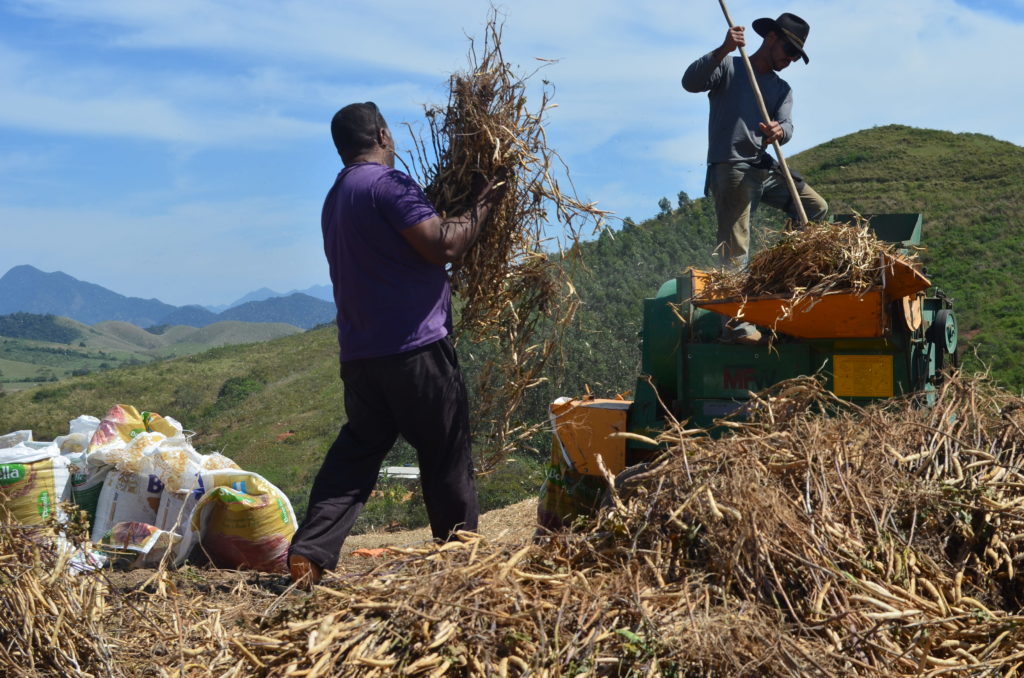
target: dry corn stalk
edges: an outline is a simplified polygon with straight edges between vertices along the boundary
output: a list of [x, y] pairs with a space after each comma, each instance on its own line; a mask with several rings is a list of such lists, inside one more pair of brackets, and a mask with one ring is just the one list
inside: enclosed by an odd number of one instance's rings
[[858, 217], [853, 223], [810, 222], [802, 229], [781, 234], [776, 242], [753, 255], [744, 270], [714, 270], [709, 272], [709, 279], [700, 297], [710, 299], [760, 297], [775, 295], [787, 295], [791, 309], [804, 300], [835, 291], [863, 292], [882, 283], [883, 258], [895, 254], [894, 246], [878, 239], [870, 229], [867, 221]]
[[514, 413], [529, 388], [536, 384], [562, 333], [572, 320], [579, 303], [568, 270], [572, 257], [551, 258], [550, 248], [578, 242], [583, 227], [599, 228], [606, 213], [564, 191], [555, 175], [568, 172], [555, 151], [548, 146], [545, 126], [552, 89], [547, 81], [532, 108], [526, 92], [532, 74], [518, 74], [501, 53], [502, 26], [492, 8], [481, 50], [471, 41], [468, 70], [451, 76], [448, 105], [426, 107], [429, 140], [413, 134], [414, 150], [409, 163], [432, 203], [444, 214], [457, 215], [468, 211], [481, 180], [505, 175], [508, 191], [494, 208], [471, 249], [450, 270], [457, 315], [456, 337], [478, 344], [489, 342], [489, 357], [478, 372], [475, 396], [478, 432], [491, 441], [492, 454], [482, 460], [486, 469], [505, 457], [507, 450], [527, 432], [515, 419]]
[[702, 441], [679, 433], [676, 454], [663, 459], [655, 481], [631, 488], [622, 509], [606, 515], [604, 552], [631, 558], [643, 553], [671, 553], [664, 580], [697, 570], [708, 587], [725, 597], [778, 611], [794, 637], [815, 643], [821, 675], [1018, 675], [1024, 654], [1020, 561], [1024, 559], [1024, 438], [1021, 399], [997, 391], [982, 379], [957, 377], [946, 381], [933, 409], [923, 408], [910, 399], [864, 409], [835, 399], [810, 378], [785, 382], [754, 399], [734, 438]]

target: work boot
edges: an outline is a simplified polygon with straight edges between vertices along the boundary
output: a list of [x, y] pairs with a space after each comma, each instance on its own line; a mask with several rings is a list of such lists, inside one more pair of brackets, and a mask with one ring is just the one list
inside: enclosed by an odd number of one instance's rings
[[311, 590], [313, 586], [319, 584], [323, 574], [323, 568], [310, 560], [304, 556], [296, 554], [291, 554], [288, 559], [288, 563], [291, 580], [298, 589], [305, 591]]
[[754, 324], [734, 320], [730, 320], [722, 325], [721, 342], [742, 345], [755, 345], [760, 343], [762, 338], [762, 334]]

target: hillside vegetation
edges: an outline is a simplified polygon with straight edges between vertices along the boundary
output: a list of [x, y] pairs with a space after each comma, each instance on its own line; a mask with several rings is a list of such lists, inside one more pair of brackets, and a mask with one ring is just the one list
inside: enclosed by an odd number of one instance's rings
[[194, 443], [203, 450], [220, 450], [248, 469], [265, 475], [284, 489], [294, 489], [310, 481], [326, 445], [336, 435], [341, 411], [341, 390], [334, 330], [325, 328], [262, 343], [222, 347], [199, 354], [67, 379], [52, 385], [8, 395], [0, 401], [0, 430], [33, 429], [36, 439], [50, 439], [66, 432], [68, 420], [82, 413], [101, 417], [113, 404], [123, 403], [175, 417], [196, 434]]
[[89, 326], [67, 318], [18, 312], [0, 317], [0, 388], [9, 391], [21, 390], [66, 378], [164, 358], [192, 354], [223, 345], [260, 342], [301, 332], [298, 327], [282, 323], [254, 323], [235, 321], [224, 321], [202, 328], [179, 326], [165, 328], [159, 335], [123, 321], [108, 321]]
[[15, 338], [33, 339], [67, 344], [82, 337], [81, 332], [67, 323], [61, 323], [58, 317], [51, 315], [42, 315], [19, 312], [0, 317], [0, 336]]

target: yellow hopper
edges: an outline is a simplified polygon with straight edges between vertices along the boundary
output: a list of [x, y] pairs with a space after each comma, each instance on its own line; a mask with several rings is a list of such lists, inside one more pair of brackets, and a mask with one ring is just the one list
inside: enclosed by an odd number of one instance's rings
[[701, 297], [708, 273], [691, 268], [694, 294], [693, 305], [724, 315], [769, 328], [776, 332], [807, 339], [843, 338], [875, 338], [885, 336], [889, 333], [889, 303], [913, 296], [931, 286], [930, 281], [901, 256], [885, 255], [882, 270], [883, 284], [864, 291], [837, 291], [802, 299], [792, 304], [792, 295], [785, 294], [755, 297], [710, 299]]

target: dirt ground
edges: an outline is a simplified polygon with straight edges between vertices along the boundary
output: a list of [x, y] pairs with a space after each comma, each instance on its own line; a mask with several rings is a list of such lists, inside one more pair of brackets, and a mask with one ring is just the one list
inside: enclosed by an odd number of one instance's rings
[[[415, 530], [394, 532], [374, 532], [350, 536], [343, 546], [339, 563], [339, 571], [364, 568], [380, 558], [387, 558], [387, 553], [374, 556], [367, 553], [377, 549], [415, 547], [427, 544], [431, 538], [429, 526]], [[531, 498], [521, 502], [482, 514], [478, 532], [494, 542], [524, 543], [532, 537], [536, 524], [537, 498]]]
[[[327, 579], [364, 574], [400, 555], [386, 549], [416, 547], [428, 544], [431, 538], [429, 526], [414, 530], [390, 532], [382, 531], [350, 536], [342, 547], [337, 571], [326, 575]], [[175, 578], [179, 587], [190, 588], [203, 592], [214, 590], [225, 592], [236, 588], [242, 582], [263, 589], [268, 593], [281, 593], [289, 583], [287, 576], [229, 570], [219, 570], [205, 566], [180, 570]], [[536, 523], [537, 498], [531, 498], [521, 502], [482, 514], [478, 532], [492, 541], [515, 544], [525, 544], [533, 535]], [[156, 571], [151, 569], [136, 569], [127, 571], [106, 571], [105, 575], [113, 588], [126, 593], [148, 583]]]

